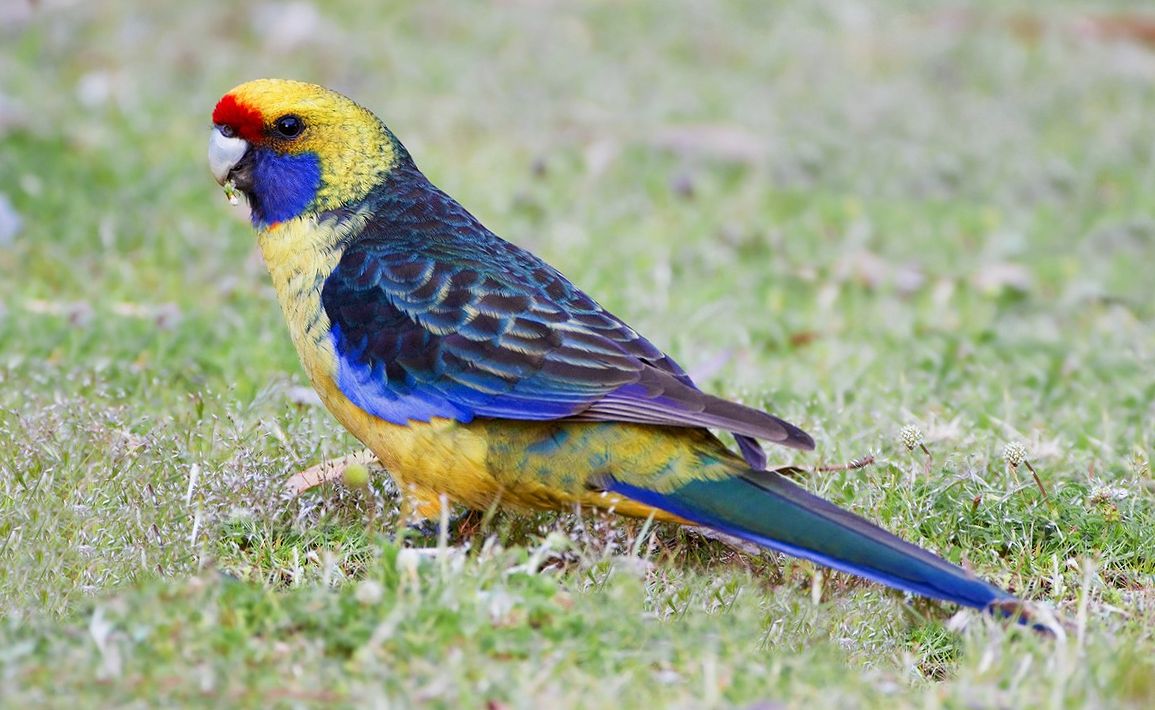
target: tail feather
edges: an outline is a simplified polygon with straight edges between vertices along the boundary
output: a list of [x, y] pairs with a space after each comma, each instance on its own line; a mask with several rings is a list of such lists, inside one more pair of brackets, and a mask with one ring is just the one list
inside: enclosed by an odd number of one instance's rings
[[729, 479], [694, 481], [668, 492], [662, 493], [614, 480], [607, 486], [613, 492], [748, 541], [906, 591], [984, 610], [1015, 600], [1013, 596], [928, 551], [911, 544], [856, 515], [810, 493], [776, 473], [751, 470]]

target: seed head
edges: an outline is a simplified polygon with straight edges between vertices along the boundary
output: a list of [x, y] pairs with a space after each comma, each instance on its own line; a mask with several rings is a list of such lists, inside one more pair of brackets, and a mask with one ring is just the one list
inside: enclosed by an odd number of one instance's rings
[[1013, 468], [1016, 468], [1024, 463], [1027, 459], [1027, 450], [1020, 442], [1011, 442], [1004, 447], [1003, 456], [1006, 463]]
[[354, 597], [358, 603], [364, 606], [372, 606], [380, 602], [383, 597], [384, 591], [381, 584], [374, 580], [366, 580], [359, 582], [354, 591]]
[[923, 434], [917, 426], [911, 425], [907, 425], [900, 430], [898, 436], [899, 440], [908, 450], [912, 450], [919, 446], [923, 443]]
[[369, 472], [366, 466], [360, 463], [351, 463], [346, 467], [342, 473], [342, 480], [345, 485], [350, 488], [367, 488], [369, 481]]

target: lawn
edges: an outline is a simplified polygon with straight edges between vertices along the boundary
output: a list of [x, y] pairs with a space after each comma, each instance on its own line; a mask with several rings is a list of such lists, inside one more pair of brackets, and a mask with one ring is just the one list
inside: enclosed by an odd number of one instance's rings
[[[1155, 702], [1155, 428], [1155, 131], [1155, 17], [1130, 4], [1025, 3], [774, 2], [421, 2], [369, 10], [364, 3], [9, 2], [0, 9], [0, 706], [369, 705], [456, 707], [1148, 707]], [[231, 207], [210, 177], [204, 157], [212, 105], [231, 86], [262, 75], [305, 79], [339, 88], [386, 119], [428, 175], [501, 235], [538, 253], [685, 365], [709, 391], [770, 409], [815, 435], [815, 454], [773, 449], [772, 461], [811, 469], [804, 485], [1062, 616], [1067, 634], [1057, 640], [777, 555], [749, 555], [685, 530], [580, 514], [504, 515], [427, 540], [399, 525], [394, 490], [382, 476], [364, 490], [332, 484], [293, 498], [282, 485], [297, 470], [361, 448], [310, 398], [242, 207]], [[1048, 493], [1003, 455], [1020, 445]], [[856, 470], [817, 470], [869, 456], [874, 463]], [[916, 428], [926, 451], [902, 442]]]

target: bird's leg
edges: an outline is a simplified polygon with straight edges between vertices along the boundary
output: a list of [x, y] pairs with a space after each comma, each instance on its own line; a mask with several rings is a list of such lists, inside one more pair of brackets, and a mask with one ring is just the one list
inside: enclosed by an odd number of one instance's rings
[[[472, 537], [480, 530], [483, 514], [477, 511], [467, 509], [452, 514], [448, 517], [446, 534], [447, 540], [467, 540]], [[432, 518], [412, 521], [407, 527], [422, 538], [439, 538], [441, 531], [441, 520]]]
[[402, 490], [401, 520], [406, 522], [409, 528], [422, 537], [435, 538], [446, 541], [452, 532], [454, 538], [468, 538], [479, 530], [484, 519], [484, 514], [479, 511], [466, 509], [455, 512], [448, 498], [437, 494], [426, 488], [410, 484]]
[[416, 528], [424, 524], [430, 523], [434, 524], [434, 532], [442, 516], [442, 510], [443, 504], [448, 507], [449, 502], [434, 491], [410, 482], [399, 485], [400, 493], [400, 512], [402, 521]]
[[[400, 501], [401, 519], [413, 530], [423, 537], [436, 538], [440, 533], [443, 503], [448, 509], [450, 502], [431, 490], [414, 484], [403, 485]], [[322, 462], [292, 476], [286, 482], [286, 488], [294, 495], [298, 495], [314, 487], [341, 479], [346, 469], [351, 465], [363, 465], [375, 474], [387, 473], [377, 458], [368, 448], [358, 452]], [[447, 527], [462, 532], [464, 537], [469, 537], [481, 527], [482, 514], [476, 511], [467, 510], [457, 515], [447, 509]]]
[[357, 464], [364, 466], [372, 472], [380, 472], [384, 470], [371, 450], [366, 449], [361, 451], [341, 457], [324, 461], [294, 475], [286, 481], [286, 487], [292, 494], [297, 495], [316, 486], [339, 479], [350, 465]]

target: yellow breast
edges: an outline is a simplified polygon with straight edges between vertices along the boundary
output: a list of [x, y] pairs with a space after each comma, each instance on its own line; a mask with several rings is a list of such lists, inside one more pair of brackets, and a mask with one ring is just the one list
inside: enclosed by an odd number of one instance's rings
[[322, 307], [321, 292], [325, 280], [341, 259], [337, 246], [340, 236], [334, 225], [318, 223], [315, 218], [303, 217], [274, 225], [260, 232], [258, 241], [294, 344], [315, 387], [323, 380], [331, 381], [336, 365], [335, 355], [329, 336], [329, 320]]

